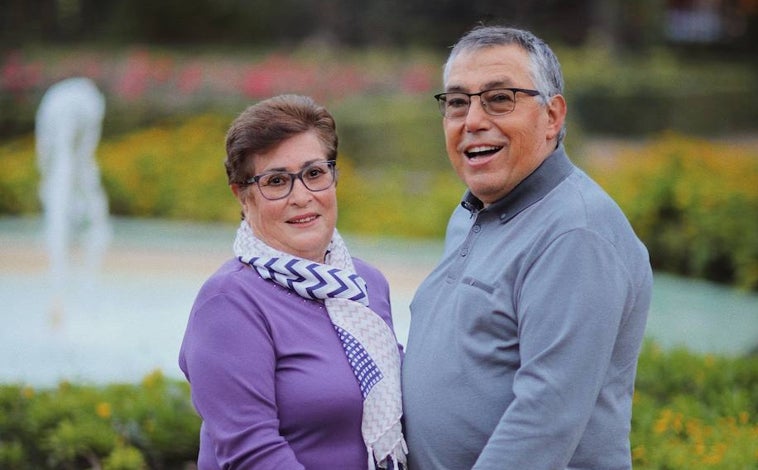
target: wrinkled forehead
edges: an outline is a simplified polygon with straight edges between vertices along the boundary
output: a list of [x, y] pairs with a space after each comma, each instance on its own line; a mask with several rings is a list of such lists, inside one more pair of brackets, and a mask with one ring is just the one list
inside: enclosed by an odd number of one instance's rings
[[484, 89], [499, 87], [524, 87], [531, 86], [533, 81], [532, 62], [528, 52], [518, 45], [514, 44], [489, 46], [463, 50], [450, 58], [445, 67], [444, 86], [446, 91], [478, 91]]

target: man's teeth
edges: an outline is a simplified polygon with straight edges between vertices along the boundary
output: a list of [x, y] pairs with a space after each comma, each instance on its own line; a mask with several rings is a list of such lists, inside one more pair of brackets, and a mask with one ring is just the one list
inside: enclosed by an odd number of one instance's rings
[[499, 151], [503, 147], [493, 146], [476, 146], [478, 147], [473, 147], [465, 152], [466, 155], [471, 158], [479, 156], [486, 155]]

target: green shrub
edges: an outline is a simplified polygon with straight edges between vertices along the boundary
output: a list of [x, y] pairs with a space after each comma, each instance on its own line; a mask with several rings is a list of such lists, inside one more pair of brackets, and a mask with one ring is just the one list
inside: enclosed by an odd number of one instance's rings
[[681, 469], [688, 468], [739, 469], [757, 468], [758, 463], [758, 372], [758, 357], [752, 356], [738, 359], [708, 355], [697, 355], [682, 349], [664, 351], [652, 343], [646, 343], [639, 361], [634, 401], [631, 439], [635, 469]]
[[159, 371], [146, 376], [140, 384], [115, 384], [102, 386], [78, 385], [64, 382], [54, 389], [35, 389], [18, 385], [0, 386], [0, 408], [4, 415], [0, 422], [0, 467], [11, 469], [71, 468], [138, 469], [180, 469], [194, 460], [198, 449], [199, 420], [189, 401], [189, 387], [185, 382], [166, 379]]
[[0, 145], [0, 214], [17, 215], [38, 211], [40, 206], [37, 198], [38, 182], [38, 176], [36, 166], [36, 159], [33, 136], [26, 136]]
[[118, 446], [104, 461], [103, 466], [103, 470], [143, 470], [148, 468], [144, 458], [139, 450], [131, 446]]
[[586, 47], [573, 49], [563, 49], [557, 52], [564, 70], [570, 113], [588, 133], [597, 135], [642, 136], [666, 131], [705, 136], [711, 136], [753, 131], [758, 120], [758, 108], [747, 103], [758, 103], [758, 75], [752, 63], [725, 60], [682, 59], [666, 49], [654, 49], [643, 55], [621, 55], [604, 47]]
[[623, 151], [614, 157], [611, 165], [588, 167], [589, 171], [622, 207], [640, 237], [648, 248], [655, 269], [739, 286], [746, 289], [758, 289], [758, 178], [758, 149], [735, 144], [716, 143], [675, 134], [666, 134], [642, 146]]
[[[755, 148], [717, 143], [674, 134], [665, 134], [640, 147], [626, 150], [598, 165], [596, 161], [580, 161], [619, 203], [650, 252], [654, 269], [736, 285], [751, 290], [758, 290], [758, 216], [758, 154]], [[240, 210], [228, 187], [223, 167], [225, 132], [233, 117], [222, 115], [204, 115], [165, 123], [101, 141], [97, 155], [112, 214], [117, 216], [237, 222]], [[410, 132], [403, 139], [402, 126], [389, 126], [394, 144], [381, 147], [379, 133], [372, 137], [373, 156], [357, 158], [343, 149], [339, 159], [338, 199], [340, 208], [339, 229], [345, 233], [428, 238], [441, 238], [448, 218], [465, 189], [442, 154], [428, 166], [402, 163], [403, 158], [418, 159], [413, 150], [419, 131]], [[33, 141], [27, 137], [0, 145], [0, 214], [27, 214], [39, 211], [37, 196], [38, 175], [35, 167]], [[363, 107], [350, 105], [339, 112], [346, 113], [358, 112]], [[407, 103], [386, 103], [386, 107], [405, 107]], [[381, 158], [382, 148], [388, 149], [388, 158]], [[359, 145], [344, 145], [360, 153]]]
[[[101, 468], [105, 470], [182, 469], [192, 465], [197, 455], [200, 422], [191, 405], [189, 388], [185, 381], [167, 379], [159, 371], [146, 376], [140, 383], [95, 386], [64, 383], [53, 389], [36, 389], [16, 384], [0, 385], [0, 467], [11, 470], [36, 470], [46, 468]], [[646, 342], [640, 355], [633, 406], [631, 441], [635, 469], [749, 469], [758, 466], [758, 357], [727, 357], [695, 354], [682, 349], [664, 351], [652, 342]]]

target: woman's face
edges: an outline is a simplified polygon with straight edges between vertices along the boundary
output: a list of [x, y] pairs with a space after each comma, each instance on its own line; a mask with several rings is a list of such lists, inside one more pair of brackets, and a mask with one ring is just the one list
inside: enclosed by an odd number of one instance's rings
[[[326, 251], [331, 240], [337, 221], [336, 183], [325, 190], [314, 192], [307, 189], [300, 179], [295, 178], [294, 185], [291, 193], [282, 199], [270, 200], [264, 198], [256, 184], [251, 185], [244, 189], [237, 185], [232, 185], [232, 190], [242, 205], [243, 213], [253, 232], [257, 237], [273, 248], [303, 258], [323, 263]], [[296, 173], [313, 162], [327, 160], [326, 152], [316, 133], [311, 131], [289, 138], [270, 151], [253, 157], [253, 175], [274, 171]]]

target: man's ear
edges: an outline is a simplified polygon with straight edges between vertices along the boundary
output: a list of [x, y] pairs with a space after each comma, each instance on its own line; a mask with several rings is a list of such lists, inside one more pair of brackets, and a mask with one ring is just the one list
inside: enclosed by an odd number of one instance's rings
[[550, 98], [550, 99], [547, 105], [548, 120], [547, 139], [550, 140], [556, 139], [564, 125], [567, 112], [567, 106], [565, 98], [562, 95], [558, 94]]

